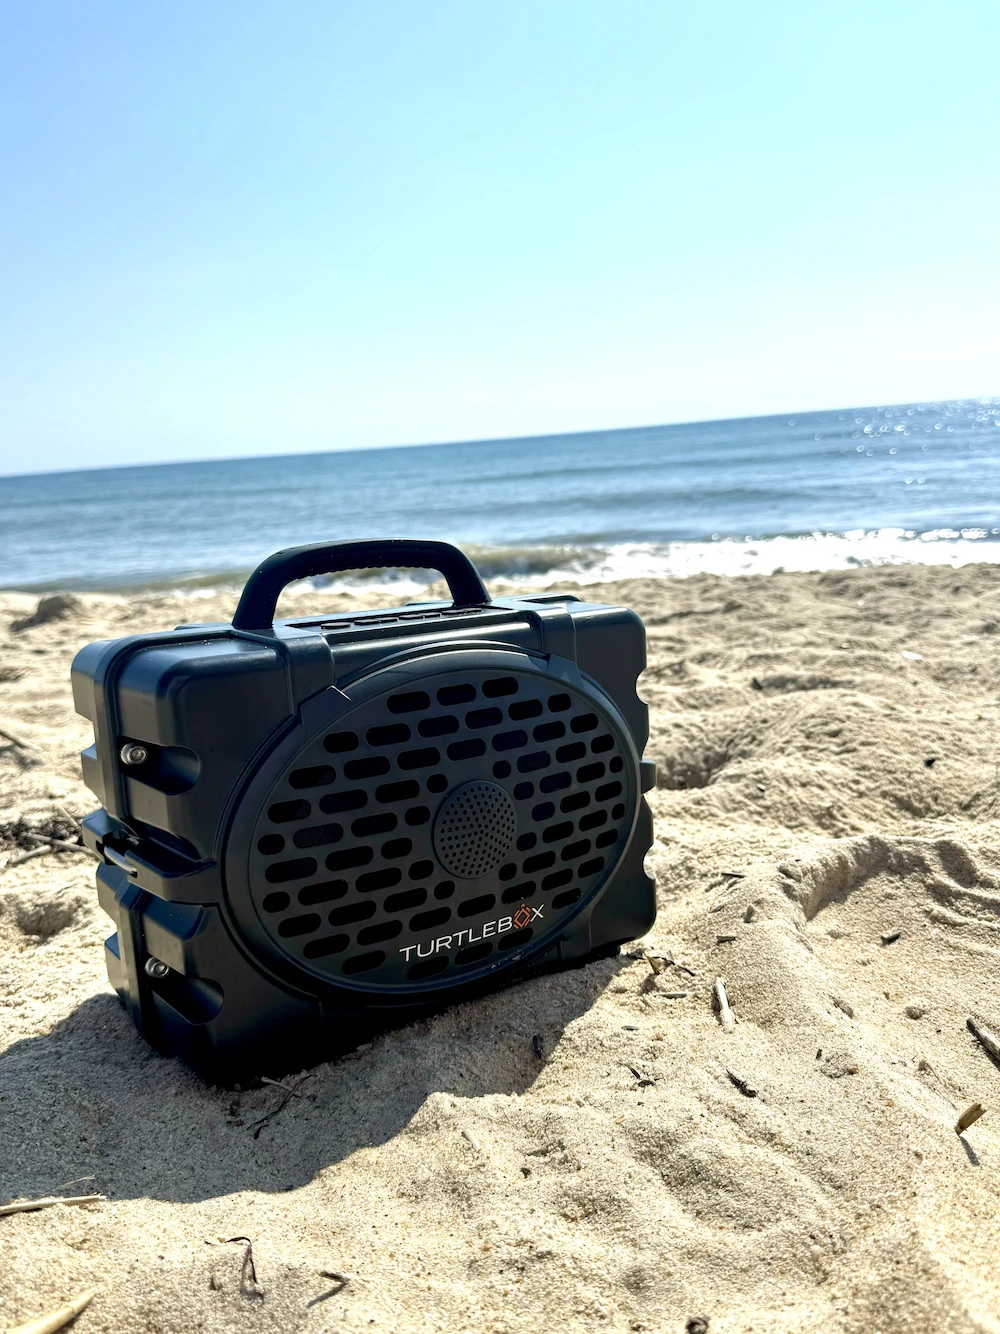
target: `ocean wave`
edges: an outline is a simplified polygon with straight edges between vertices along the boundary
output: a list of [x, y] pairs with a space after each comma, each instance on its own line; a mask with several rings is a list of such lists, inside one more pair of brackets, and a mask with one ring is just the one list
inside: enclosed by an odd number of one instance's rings
[[[772, 573], [818, 571], [912, 563], [957, 566], [975, 562], [1000, 563], [1000, 528], [935, 529], [923, 532], [886, 527], [880, 530], [737, 538], [651, 543], [621, 543], [604, 545], [520, 546], [467, 546], [463, 548], [495, 590], [519, 587], [544, 588], [563, 582], [599, 583], [641, 578], [684, 578], [704, 573], [726, 576], [768, 575]], [[415, 595], [434, 582], [436, 575], [401, 571], [378, 571], [312, 580], [313, 586], [349, 590], [380, 587]]]

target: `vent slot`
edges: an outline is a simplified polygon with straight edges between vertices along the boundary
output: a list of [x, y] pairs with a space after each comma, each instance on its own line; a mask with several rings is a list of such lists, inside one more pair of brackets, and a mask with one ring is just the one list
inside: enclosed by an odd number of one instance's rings
[[458, 730], [460, 721], [453, 715], [441, 715], [423, 720], [418, 724], [418, 732], [422, 738], [431, 738], [452, 734]]
[[548, 891], [552, 889], [560, 887], [570, 882], [573, 877], [573, 871], [569, 868], [564, 869], [553, 873], [543, 878], [541, 882], [541, 887], [543, 891]]
[[537, 699], [531, 699], [515, 702], [508, 707], [508, 715], [512, 721], [521, 721], [540, 716], [544, 710], [541, 701]]
[[471, 738], [459, 742], [451, 743], [447, 749], [448, 758], [453, 761], [461, 761], [479, 757], [486, 752], [486, 742], [479, 738]]
[[443, 706], [453, 706], [471, 702], [476, 698], [476, 688], [470, 684], [462, 684], [460, 685], [452, 685], [440, 688], [437, 692], [437, 702]]
[[379, 747], [408, 742], [412, 735], [410, 727], [403, 723], [371, 727], [366, 734], [368, 744]]
[[436, 909], [432, 909], [418, 914], [409, 920], [409, 929], [414, 932], [421, 932], [435, 928], [448, 922], [452, 914], [450, 908], [443, 907]]
[[308, 818], [312, 809], [310, 803], [305, 800], [292, 800], [272, 804], [268, 810], [268, 818], [274, 823], [285, 823]]
[[290, 896], [284, 892], [274, 892], [265, 896], [262, 903], [264, 910], [270, 913], [275, 913], [284, 911], [290, 904]]
[[579, 831], [584, 832], [602, 825], [607, 822], [608, 816], [607, 811], [602, 809], [594, 811], [581, 818], [578, 823]]
[[422, 690], [390, 696], [387, 701], [387, 709], [394, 714], [401, 714], [420, 711], [430, 707], [430, 697]]
[[518, 690], [518, 681], [513, 677], [507, 676], [500, 678], [488, 679], [484, 681], [481, 688], [484, 696], [488, 698], [496, 698], [515, 694]]
[[334, 823], [324, 825], [312, 826], [298, 830], [295, 834], [293, 840], [296, 847], [301, 848], [317, 847], [337, 842], [343, 837], [343, 829], [341, 825]]
[[330, 956], [344, 951], [350, 945], [350, 937], [344, 933], [332, 936], [320, 937], [308, 942], [303, 948], [303, 955], [310, 960]]
[[317, 868], [317, 862], [312, 858], [301, 858], [272, 864], [265, 869], [265, 879], [272, 883], [281, 883], [298, 879], [303, 879], [314, 874]]
[[351, 731], [328, 734], [324, 740], [324, 748], [330, 753], [345, 753], [356, 749], [359, 744], [359, 737]]
[[[604, 753], [614, 748], [614, 740], [612, 736], [606, 734], [593, 739], [591, 743], [591, 749], [593, 753]], [[621, 762], [619, 758], [618, 763], [619, 769], [621, 766]]]
[[429, 767], [438, 763], [440, 759], [440, 753], [436, 748], [427, 747], [419, 749], [402, 752], [397, 756], [397, 763], [401, 769], [408, 770]]
[[492, 894], [487, 894], [462, 902], [457, 909], [458, 916], [463, 918], [474, 916], [483, 915], [496, 905], [496, 897]]
[[268, 856], [272, 856], [284, 850], [285, 846], [285, 838], [277, 834], [269, 834], [260, 838], [257, 843], [257, 850], [263, 855]]
[[321, 921], [319, 914], [309, 914], [283, 919], [278, 928], [279, 935], [286, 938], [290, 938], [310, 934], [319, 928]]
[[397, 868], [386, 868], [376, 871], [365, 873], [359, 876], [356, 883], [358, 891], [364, 893], [374, 892], [382, 889], [394, 887], [402, 881], [402, 872]]
[[319, 804], [321, 811], [325, 814], [334, 814], [362, 808], [368, 803], [368, 793], [362, 789], [353, 789], [324, 795], [320, 800]]
[[387, 804], [410, 800], [419, 795], [420, 791], [420, 784], [416, 781], [411, 779], [394, 782], [382, 785], [377, 788], [375, 795], [377, 801], [382, 804]]
[[388, 897], [384, 904], [385, 911], [393, 913], [402, 913], [412, 908], [420, 906], [426, 901], [427, 893], [425, 889], [419, 888], [413, 888]]
[[532, 898], [536, 892], [536, 883], [531, 881], [510, 887], [504, 890], [501, 896], [501, 901], [506, 904], [514, 903]]
[[355, 820], [352, 825], [352, 833], [357, 837], [361, 838], [376, 835], [394, 830], [397, 824], [397, 816], [390, 812], [384, 812]]
[[577, 770], [577, 782], [582, 783], [592, 782], [604, 776], [605, 772], [605, 765], [601, 762], [596, 762], [583, 766]]
[[378, 967], [384, 962], [386, 957], [384, 951], [375, 951], [364, 955], [349, 957], [342, 966], [342, 972], [346, 975], [354, 975], [373, 970]]
[[557, 761], [561, 763], [568, 763], [583, 758], [587, 752], [587, 748], [584, 742], [575, 742], [561, 747], [557, 750], [556, 755]]
[[520, 748], [527, 744], [527, 734], [522, 730], [515, 730], [497, 734], [493, 737], [492, 742], [493, 749], [498, 752], [502, 752]]
[[298, 901], [303, 906], [311, 906], [333, 901], [342, 897], [347, 893], [348, 885], [347, 880], [337, 880], [333, 881], [321, 882], [312, 885], [306, 886], [298, 891]]
[[522, 773], [535, 771], [548, 767], [551, 761], [549, 753], [545, 751], [539, 751], [518, 757], [517, 768]]
[[336, 772], [331, 766], [325, 765], [293, 770], [288, 777], [288, 781], [291, 787], [298, 789], [326, 786], [335, 781], [336, 777]]
[[541, 779], [539, 783], [539, 791], [546, 794], [561, 790], [571, 785], [571, 777], [568, 772], [564, 771], [549, 775]]
[[390, 762], [385, 756], [373, 756], [349, 761], [344, 768], [345, 777], [353, 781], [381, 776], [389, 772]]
[[567, 710], [573, 705], [569, 695], [564, 693], [560, 693], [549, 697], [548, 702], [548, 707], [551, 712], [563, 712]]
[[326, 868], [332, 871], [344, 870], [368, 864], [373, 859], [373, 850], [369, 847], [363, 845], [344, 849], [328, 855], [325, 860]]
[[328, 921], [331, 926], [343, 926], [370, 918], [376, 911], [375, 902], [369, 901], [346, 905], [331, 911], [328, 916]]
[[465, 716], [465, 725], [472, 729], [480, 729], [497, 725], [502, 722], [503, 716], [500, 709], [496, 707], [484, 708], [467, 712]]
[[589, 806], [591, 799], [590, 793], [586, 791], [582, 791], [571, 795], [562, 799], [560, 803], [560, 810], [564, 813], [572, 812]]

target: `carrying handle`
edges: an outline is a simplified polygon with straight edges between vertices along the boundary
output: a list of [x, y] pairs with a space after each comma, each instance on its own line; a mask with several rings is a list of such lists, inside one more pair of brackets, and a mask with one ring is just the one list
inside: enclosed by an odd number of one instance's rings
[[306, 545], [277, 552], [260, 564], [247, 581], [232, 622], [234, 630], [264, 632], [271, 627], [278, 599], [286, 585], [300, 579], [351, 570], [386, 568], [418, 568], [439, 571], [447, 581], [455, 607], [487, 606], [491, 600], [476, 568], [464, 553], [450, 544], [431, 540], [373, 539]]

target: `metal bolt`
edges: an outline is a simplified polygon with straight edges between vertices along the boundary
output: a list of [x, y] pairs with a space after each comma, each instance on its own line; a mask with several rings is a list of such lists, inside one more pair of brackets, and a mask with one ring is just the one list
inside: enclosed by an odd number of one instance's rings
[[127, 766], [134, 766], [143, 764], [147, 760], [149, 752], [147, 748], [141, 744], [129, 743], [122, 747], [120, 754], [121, 762]]
[[162, 960], [151, 956], [146, 961], [144, 966], [146, 974], [152, 978], [159, 979], [164, 977], [169, 973], [170, 969]]

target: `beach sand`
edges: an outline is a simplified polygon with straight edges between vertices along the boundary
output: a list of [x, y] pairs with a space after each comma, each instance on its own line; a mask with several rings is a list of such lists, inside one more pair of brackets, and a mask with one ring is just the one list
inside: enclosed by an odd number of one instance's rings
[[[972, 1014], [1000, 1028], [1000, 568], [981, 565], [954, 570], [914, 566], [749, 578], [636, 581], [592, 589], [595, 599], [631, 603], [647, 621], [650, 665], [643, 681], [660, 784], [652, 796], [660, 916], [653, 930], [616, 959], [522, 985], [381, 1038], [368, 1049], [314, 1070], [279, 1114], [255, 1128], [284, 1098], [278, 1087], [219, 1092], [143, 1044], [107, 984], [91, 860], [68, 852], [40, 856], [0, 873], [0, 1199], [101, 1191], [107, 1202], [0, 1217], [0, 1328], [32, 1319], [95, 1286], [80, 1331], [510, 1331], [679, 1331], [701, 1316], [710, 1332], [1000, 1331], [997, 1226], [1000, 1208], [1000, 1072], [965, 1027]], [[62, 835], [96, 803], [80, 782], [77, 753], [91, 738], [73, 711], [67, 674], [74, 651], [88, 640], [230, 616], [234, 597], [84, 596], [67, 617], [14, 632], [37, 599], [0, 595], [0, 727], [17, 740], [0, 738], [0, 865], [22, 854], [27, 826]], [[736, 1023], [727, 1034], [710, 1003], [716, 977], [724, 978]], [[287, 598], [289, 612], [345, 603], [344, 596]], [[955, 1119], [974, 1101], [987, 1113], [960, 1139]], [[656, 974], [641, 952], [675, 960]], [[758, 1091], [747, 1097], [729, 1071]]]

